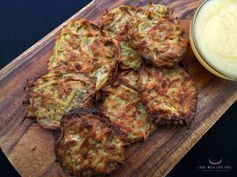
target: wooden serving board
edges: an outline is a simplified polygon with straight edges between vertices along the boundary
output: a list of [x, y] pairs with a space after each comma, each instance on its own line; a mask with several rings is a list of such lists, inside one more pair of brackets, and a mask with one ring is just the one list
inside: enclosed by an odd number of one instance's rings
[[[26, 84], [26, 79], [33, 79], [45, 72], [47, 65], [47, 61], [52, 53], [55, 37], [60, 29], [65, 25], [65, 22], [29, 49], [0, 71], [0, 146], [2, 150], [22, 177], [57, 176], [67, 176], [55, 160], [53, 150], [54, 144], [53, 137], [51, 132], [42, 128], [37, 124], [28, 119], [24, 118], [25, 111], [22, 105], [25, 95], [23, 88]], [[124, 165], [118, 170], [111, 175], [113, 176], [128, 177], [132, 176], [136, 177], [145, 176], [165, 176], [177, 163], [223, 114], [237, 98], [237, 83], [220, 79], [216, 77], [207, 71], [198, 63], [190, 48], [188, 54], [183, 63], [185, 67], [192, 76], [197, 84], [199, 92], [197, 113], [194, 121], [189, 130], [185, 128], [163, 128], [158, 130], [145, 142], [138, 143], [127, 149], [127, 159]], [[113, 8], [122, 4], [138, 5], [148, 3], [144, 0], [137, 1], [127, 0], [94, 0], [83, 9], [69, 19], [73, 19], [82, 17], [97, 22], [99, 18], [106, 9]], [[181, 19], [187, 35], [189, 31], [189, 25], [196, 8], [201, 4], [202, 0], [164, 0], [162, 1], [153, 1], [156, 3], [163, 3], [175, 9], [175, 14]]]

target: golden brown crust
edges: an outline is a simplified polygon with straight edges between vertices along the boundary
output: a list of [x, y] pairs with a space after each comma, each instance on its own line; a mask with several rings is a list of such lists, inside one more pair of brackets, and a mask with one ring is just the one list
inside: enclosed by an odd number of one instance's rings
[[176, 64], [183, 58], [185, 53], [187, 49], [188, 43], [184, 36], [183, 30], [180, 24], [179, 20], [172, 15], [173, 11], [167, 7], [162, 5], [150, 3], [149, 4], [141, 8], [137, 11], [137, 14], [134, 19], [130, 26], [131, 30], [132, 37], [132, 41], [134, 46], [144, 59], [149, 63], [157, 67], [172, 67]]
[[105, 12], [101, 18], [101, 25], [103, 29], [110, 33], [112, 37], [119, 41], [127, 41], [131, 38], [130, 37], [128, 33], [128, 23], [131, 22], [132, 19], [136, 12], [136, 8], [131, 6], [122, 5], [122, 6], [115, 8]]
[[127, 134], [127, 138], [128, 142], [134, 142], [141, 139], [145, 139], [156, 129], [152, 121], [148, 115], [144, 106], [141, 102], [138, 92], [134, 89], [138, 88], [136, 83], [138, 78], [136, 71], [124, 71], [118, 75], [118, 80], [111, 85], [106, 87], [103, 89], [104, 97], [100, 108], [104, 114], [109, 118], [111, 122], [120, 128], [123, 132]]
[[120, 68], [125, 69], [136, 69], [136, 70], [140, 67], [142, 63], [142, 59], [138, 52], [133, 48], [131, 43], [128, 25], [131, 21], [136, 12], [136, 8], [135, 7], [127, 6], [120, 6], [120, 7], [113, 9], [110, 10], [105, 13], [104, 14], [101, 19], [101, 24], [103, 29], [110, 33], [112, 37], [116, 40], [117, 40], [120, 45], [121, 52], [120, 59], [120, 65], [119, 63]]
[[78, 71], [85, 74], [96, 82], [96, 89], [98, 90], [104, 86], [112, 75], [117, 65], [120, 54], [118, 45], [116, 41], [106, 32], [100, 29], [96, 25], [89, 21], [84, 19], [72, 21], [65, 27], [57, 37], [54, 49], [54, 53], [50, 60], [49, 64], [49, 68], [70, 68]]
[[[124, 160], [125, 146], [141, 139], [147, 139], [156, 128], [154, 121], [159, 124], [189, 124], [195, 115], [197, 103], [197, 88], [183, 68], [176, 66], [186, 52], [187, 43], [183, 35], [183, 31], [177, 18], [172, 15], [173, 11], [165, 6], [150, 3], [143, 7], [120, 6], [105, 13], [101, 21], [101, 28], [86, 19], [74, 20], [64, 27], [57, 37], [53, 55], [49, 61], [48, 72], [37, 79], [34, 83], [27, 86], [26, 91], [28, 96], [27, 105], [27, 117], [35, 118], [38, 123], [47, 129], [56, 129], [59, 134], [55, 143], [55, 156], [65, 170], [71, 175], [87, 177], [96, 175], [100, 176], [109, 174], [119, 167]], [[154, 67], [143, 65], [142, 57]], [[101, 96], [103, 100], [94, 99]], [[118, 63], [122, 70], [118, 71]], [[92, 106], [97, 106], [97, 110]]]
[[34, 82], [30, 85], [27, 86], [26, 90], [28, 102], [27, 109], [27, 117], [35, 118], [38, 123], [42, 126], [47, 129], [56, 129], [60, 127], [60, 120], [63, 115], [69, 110], [76, 107], [87, 107], [91, 105], [91, 99], [95, 92], [95, 83], [90, 79], [86, 77], [82, 74], [69, 69], [52, 69], [45, 74], [40, 77]]
[[55, 153], [56, 157], [60, 162], [63, 168], [67, 171], [73, 176], [88, 177], [92, 176], [105, 174], [109, 174], [120, 166], [124, 159], [124, 142], [120, 136], [114, 128], [110, 126], [106, 119], [102, 117], [94, 111], [87, 109], [83, 109], [79, 110], [75, 110], [71, 112], [64, 116], [61, 122], [61, 134], [57, 140], [55, 146]]
[[145, 106], [150, 114], [154, 117], [157, 123], [162, 124], [168, 124], [172, 123], [177, 124], [189, 124], [195, 115], [197, 103], [197, 89], [194, 83], [188, 74], [184, 69], [178, 66], [174, 68], [170, 69], [160, 69], [148, 66], [144, 66], [140, 72], [139, 75], [138, 85], [141, 93], [142, 101]]

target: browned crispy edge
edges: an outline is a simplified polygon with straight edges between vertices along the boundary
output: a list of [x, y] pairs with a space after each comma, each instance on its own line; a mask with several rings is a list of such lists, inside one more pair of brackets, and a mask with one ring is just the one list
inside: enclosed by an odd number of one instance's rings
[[[54, 153], [56, 158], [56, 162], [61, 163], [59, 164], [63, 167], [62, 162], [63, 164], [63, 162], [62, 158], [59, 157], [56, 151], [60, 143], [60, 142], [64, 137], [64, 121], [67, 119], [77, 119], [82, 118], [80, 117], [84, 115], [88, 115], [88, 114], [93, 116], [93, 118], [97, 119], [104, 123], [112, 130], [114, 134], [118, 135], [122, 140], [126, 140], [126, 136], [118, 127], [111, 124], [110, 120], [106, 118], [103, 114], [99, 112], [96, 108], [93, 107], [89, 109], [88, 108], [74, 109], [70, 110], [69, 112], [65, 114], [61, 120], [60, 125], [61, 125], [60, 129], [56, 130], [53, 131], [54, 141]], [[74, 172], [67, 171], [70, 175], [76, 175], [72, 173]], [[130, 145], [124, 141], [124, 146]], [[105, 174], [102, 176], [106, 176], [110, 174]], [[94, 175], [97, 176], [99, 175]]]
[[[26, 108], [28, 107], [30, 103], [29, 98], [30, 100], [30, 94], [33, 90], [33, 88], [35, 81], [39, 79], [41, 77], [46, 74], [51, 70], [56, 70], [56, 68], [52, 69], [48, 69], [42, 74], [38, 76], [34, 79], [30, 80], [28, 79], [26, 82], [26, 86], [24, 88], [26, 95], [24, 101], [22, 103], [25, 110], [29, 110]], [[37, 118], [37, 116], [28, 116], [26, 111], [25, 118], [28, 118], [36, 122], [42, 127], [49, 130], [54, 130], [59, 129], [61, 128], [60, 124], [59, 126], [48, 126], [44, 124], [41, 123]], [[88, 96], [84, 102], [83, 108], [84, 107], [88, 107], [92, 105], [93, 103], [93, 98], [96, 93], [96, 91], [93, 91], [90, 96]], [[71, 69], [67, 71], [77, 72]]]
[[[152, 113], [148, 111], [148, 113], [155, 121], [158, 125], [162, 127], [179, 126], [184, 126], [188, 128], [190, 128], [191, 124], [195, 117], [197, 109], [198, 97], [198, 90], [196, 85], [193, 79], [181, 64], [180, 67], [184, 69], [184, 70], [188, 75], [188, 80], [192, 80], [194, 88], [195, 88], [195, 94], [194, 99], [192, 103], [190, 111], [186, 114], [181, 117], [174, 117], [170, 120], [168, 120], [160, 119], [156, 120], [157, 118], [157, 114], [160, 114], [158, 113]], [[138, 87], [139, 87], [138, 91], [140, 95], [143, 93], [142, 89], [140, 89], [139, 82], [139, 78], [138, 80]], [[141, 70], [145, 68], [146, 67], [153, 67], [147, 64], [144, 64], [141, 69]], [[145, 105], [146, 100], [141, 96], [141, 100], [144, 104]], [[140, 71], [138, 76], [140, 79], [140, 75], [143, 73], [141, 72]]]

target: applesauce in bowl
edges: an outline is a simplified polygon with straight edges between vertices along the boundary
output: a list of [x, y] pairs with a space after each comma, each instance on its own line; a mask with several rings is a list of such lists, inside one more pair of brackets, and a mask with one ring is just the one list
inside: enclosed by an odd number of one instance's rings
[[195, 55], [202, 65], [211, 72], [216, 75], [220, 77], [225, 79], [237, 81], [237, 0], [205, 0], [197, 10], [192, 21], [190, 29], [190, 38], [191, 46], [193, 50]]

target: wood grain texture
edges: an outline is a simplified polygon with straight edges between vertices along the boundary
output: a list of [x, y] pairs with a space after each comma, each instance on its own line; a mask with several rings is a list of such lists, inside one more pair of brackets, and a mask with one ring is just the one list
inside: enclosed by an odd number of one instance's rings
[[[52, 53], [55, 37], [60, 29], [65, 25], [65, 22], [29, 49], [0, 71], [0, 144], [2, 150], [19, 173], [24, 177], [32, 176], [30, 177], [48, 176], [52, 177], [63, 176], [67, 176], [55, 160], [53, 149], [54, 144], [53, 137], [51, 132], [42, 128], [37, 124], [28, 119], [24, 119], [25, 111], [22, 105], [25, 95], [23, 88], [26, 84], [26, 79], [34, 79], [46, 71], [47, 61]], [[163, 128], [158, 130], [145, 142], [138, 143], [127, 149], [127, 160], [123, 166], [111, 175], [114, 176], [128, 177], [132, 176], [136, 177], [165, 176], [177, 163], [223, 114], [237, 98], [237, 83], [220, 79], [216, 77], [207, 71], [198, 63], [190, 49], [183, 63], [185, 67], [194, 79], [197, 84], [199, 92], [197, 113], [194, 121], [189, 130], [185, 128]], [[83, 9], [69, 19], [73, 19], [83, 17], [98, 22], [99, 18], [103, 13], [105, 9], [110, 9], [123, 4], [128, 4], [137, 6], [146, 4], [148, 1], [142, 0], [138, 1], [126, 0], [94, 0]], [[165, 0], [161, 1], [154, 1], [152, 2], [165, 4], [175, 9], [175, 13], [181, 20], [188, 36], [189, 27], [191, 20], [196, 8], [201, 4], [202, 0]]]

